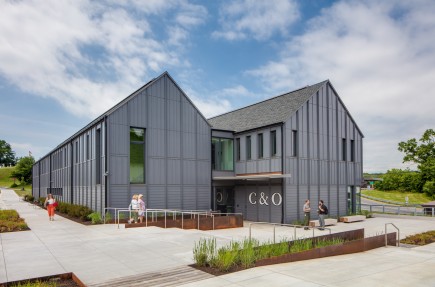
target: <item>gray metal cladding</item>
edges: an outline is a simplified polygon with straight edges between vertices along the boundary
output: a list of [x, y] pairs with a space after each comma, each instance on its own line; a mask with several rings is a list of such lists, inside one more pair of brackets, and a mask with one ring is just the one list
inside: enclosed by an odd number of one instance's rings
[[[288, 202], [294, 200], [299, 204], [304, 200], [302, 196], [308, 191], [312, 201], [320, 196], [328, 205], [333, 215], [344, 215], [347, 211], [345, 192], [341, 194], [347, 186], [359, 186], [362, 178], [362, 135], [331, 85], [327, 83], [292, 115], [285, 124], [285, 163], [284, 172], [292, 174], [292, 179], [286, 179], [286, 221], [293, 220], [300, 215], [294, 213], [294, 203]], [[297, 131], [297, 157], [293, 156], [293, 142], [292, 131]], [[346, 161], [343, 160], [343, 149], [342, 142], [345, 138], [346, 148]], [[354, 140], [354, 161], [351, 161], [351, 140]], [[299, 191], [299, 197], [293, 193]]]

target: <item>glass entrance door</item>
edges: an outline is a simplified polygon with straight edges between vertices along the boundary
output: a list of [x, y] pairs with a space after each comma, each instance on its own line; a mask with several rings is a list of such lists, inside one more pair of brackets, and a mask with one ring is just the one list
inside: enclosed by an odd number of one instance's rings
[[360, 212], [361, 210], [361, 206], [360, 187], [358, 186], [348, 186], [347, 193], [347, 204], [348, 214], [355, 214]]
[[216, 206], [216, 210], [218, 210], [222, 213], [234, 213], [234, 189], [232, 188], [216, 188], [215, 198]]

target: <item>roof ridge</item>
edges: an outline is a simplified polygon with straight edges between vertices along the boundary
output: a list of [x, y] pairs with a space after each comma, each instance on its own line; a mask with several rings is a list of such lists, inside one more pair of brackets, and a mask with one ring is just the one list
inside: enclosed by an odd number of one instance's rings
[[277, 98], [285, 96], [308, 88], [314, 86], [325, 83], [326, 82], [330, 80], [325, 80], [314, 84], [305, 86], [279, 95], [263, 100], [259, 102], [254, 103], [247, 106], [242, 107], [216, 116], [209, 118], [206, 120], [211, 120], [228, 114], [242, 110], [253, 106], [261, 104], [265, 102], [273, 100]]

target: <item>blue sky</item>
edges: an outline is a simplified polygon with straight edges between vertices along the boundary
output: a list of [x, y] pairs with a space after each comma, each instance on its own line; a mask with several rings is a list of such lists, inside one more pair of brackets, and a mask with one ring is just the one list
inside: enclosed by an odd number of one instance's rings
[[99, 115], [162, 72], [168, 71], [207, 118], [241, 107], [329, 78], [365, 136], [364, 143], [364, 170], [368, 172], [385, 171], [392, 168], [414, 167], [401, 164], [403, 155], [397, 151], [397, 143], [412, 137], [419, 137], [427, 128], [434, 128], [435, 119], [433, 86], [435, 82], [435, 2], [422, 0], [410, 1], [369, 1], [283, 0], [267, 1], [255, 0], [209, 1], [169, 0], [89, 1], [30, 0], [26, 1], [0, 1], [0, 138], [10, 143], [18, 156], [28, 155], [29, 150], [38, 159]]

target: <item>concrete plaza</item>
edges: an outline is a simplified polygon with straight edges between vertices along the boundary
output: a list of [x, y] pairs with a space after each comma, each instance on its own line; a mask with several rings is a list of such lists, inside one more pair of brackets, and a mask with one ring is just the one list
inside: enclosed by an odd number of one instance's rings
[[[242, 240], [249, 235], [248, 222], [244, 228], [209, 231], [170, 229], [163, 229], [155, 227], [126, 229], [122, 226], [118, 229], [116, 225], [103, 225], [85, 226], [56, 215], [54, 222], [49, 221], [46, 211], [19, 200], [18, 196], [11, 190], [1, 188], [0, 201], [0, 209], [15, 209], [26, 221], [31, 230], [22, 232], [0, 233], [0, 283], [73, 271], [86, 285], [103, 285], [107, 282], [121, 278], [185, 267], [193, 262], [192, 250], [195, 242], [204, 237], [216, 237], [218, 244], [225, 244], [233, 240]], [[175, 281], [165, 286], [354, 286], [435, 286], [435, 243], [421, 247], [408, 248], [400, 247], [385, 247], [362, 253], [254, 268], [217, 277], [205, 273], [193, 282]], [[406, 216], [378, 217], [366, 221], [347, 224], [341, 223], [331, 227], [333, 233], [352, 229], [365, 228], [366, 236], [383, 234], [386, 223], [393, 223], [400, 228], [400, 238], [412, 234], [435, 229], [435, 218], [426, 218]], [[263, 241], [271, 240], [273, 227], [269, 225], [253, 226], [252, 236]], [[293, 228], [276, 227], [276, 239], [293, 237]], [[312, 232], [296, 228], [296, 237], [310, 237]], [[388, 231], [395, 231], [390, 225]], [[316, 231], [317, 236], [323, 231]]]

